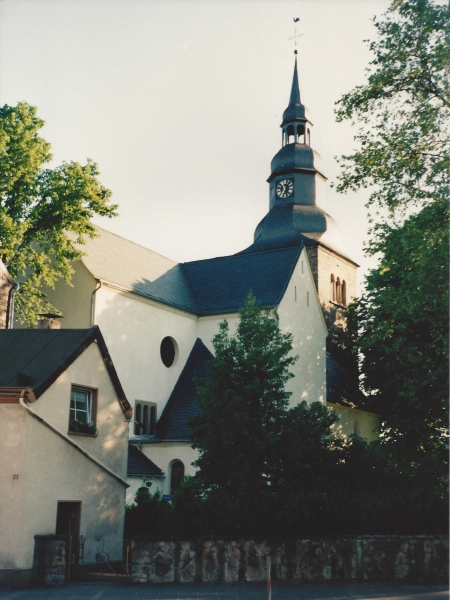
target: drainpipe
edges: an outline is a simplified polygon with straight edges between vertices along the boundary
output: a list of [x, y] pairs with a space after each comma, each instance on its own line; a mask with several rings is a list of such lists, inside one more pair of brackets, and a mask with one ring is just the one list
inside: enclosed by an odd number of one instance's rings
[[16, 280], [9, 290], [7, 307], [5, 329], [13, 329], [14, 311], [14, 301], [15, 293], [19, 290], [20, 284]]
[[102, 286], [102, 282], [101, 280], [97, 280], [97, 285], [95, 289], [93, 291], [91, 295], [91, 313], [90, 326], [93, 327], [95, 323], [94, 324], [95, 318], [95, 296]]

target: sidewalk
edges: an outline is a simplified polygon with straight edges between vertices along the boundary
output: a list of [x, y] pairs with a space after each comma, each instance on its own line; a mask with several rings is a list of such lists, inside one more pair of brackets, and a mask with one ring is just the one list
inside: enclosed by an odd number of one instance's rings
[[[86, 584], [72, 584], [60, 588], [28, 590], [0, 590], [0, 600], [267, 600], [267, 589], [265, 585], [256, 584], [216, 585], [170, 585], [122, 586], [113, 584], [90, 583]], [[394, 600], [443, 600], [449, 598], [449, 588], [445, 586], [427, 586], [359, 585], [338, 586], [334, 585], [273, 585], [272, 592], [272, 600], [369, 600], [373, 599]]]

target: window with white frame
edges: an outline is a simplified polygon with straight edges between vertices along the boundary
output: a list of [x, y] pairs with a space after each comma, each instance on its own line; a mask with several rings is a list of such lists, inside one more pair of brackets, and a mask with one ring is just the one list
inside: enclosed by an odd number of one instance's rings
[[95, 423], [95, 401], [96, 397], [95, 390], [89, 388], [85, 388], [77, 386], [72, 386], [71, 390], [70, 405], [69, 428], [69, 432], [91, 435], [97, 434]]

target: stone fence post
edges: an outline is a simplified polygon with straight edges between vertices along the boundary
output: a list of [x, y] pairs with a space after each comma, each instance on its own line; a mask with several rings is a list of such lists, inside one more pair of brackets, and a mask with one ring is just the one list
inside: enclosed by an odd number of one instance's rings
[[46, 586], [57, 586], [67, 583], [67, 559], [69, 555], [68, 551], [69, 535], [34, 535], [35, 543], [33, 561], [33, 579], [35, 584]]

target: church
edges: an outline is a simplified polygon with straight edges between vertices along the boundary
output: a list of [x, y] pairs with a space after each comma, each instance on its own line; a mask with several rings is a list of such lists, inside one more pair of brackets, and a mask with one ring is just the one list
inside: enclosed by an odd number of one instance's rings
[[280, 330], [293, 334], [293, 351], [299, 358], [292, 369], [294, 376], [288, 383], [291, 405], [318, 401], [336, 410], [340, 419], [336, 426], [342, 435], [357, 434], [369, 440], [375, 439], [380, 417], [371, 411], [364, 396], [345, 371], [326, 350], [327, 329], [322, 308], [344, 308], [356, 293], [356, 264], [342, 249], [336, 223], [320, 206], [327, 187], [320, 155], [313, 149], [314, 139], [310, 115], [301, 100], [296, 59], [289, 101], [282, 120], [282, 145], [272, 160], [269, 178], [269, 211], [256, 228], [253, 243], [237, 254], [183, 263], [177, 263], [150, 250], [100, 228], [96, 238], [87, 240], [81, 249], [87, 254], [74, 264], [73, 288], [61, 281], [48, 294], [49, 301], [62, 313], [61, 326], [65, 329], [99, 326], [107, 345], [126, 396], [134, 411], [130, 424], [130, 442], [128, 462], [128, 503], [132, 503], [136, 489], [145, 486], [168, 496], [179, 484], [184, 474], [194, 474], [193, 462], [198, 454], [191, 447], [187, 419], [197, 412], [194, 378], [207, 376], [207, 364], [213, 357], [212, 339], [219, 329], [219, 323], [226, 318], [232, 333], [238, 321], [238, 312], [250, 291], [266, 309], [278, 310]]

